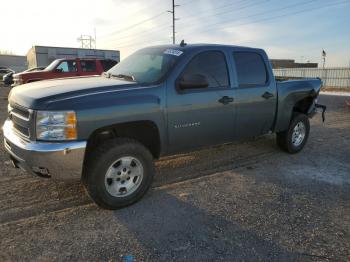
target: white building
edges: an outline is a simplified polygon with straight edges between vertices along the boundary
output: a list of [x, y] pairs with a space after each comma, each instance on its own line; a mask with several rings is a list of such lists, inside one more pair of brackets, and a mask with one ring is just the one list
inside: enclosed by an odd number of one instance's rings
[[77, 48], [61, 47], [39, 46], [34, 46], [27, 52], [27, 58], [28, 68], [46, 66], [56, 59], [61, 58], [93, 58], [110, 59], [115, 60], [119, 62], [120, 60], [120, 51], [116, 50], [111, 50], [89, 49]]
[[25, 56], [11, 55], [0, 54], [0, 67], [4, 67], [9, 68], [15, 71], [15, 72], [19, 72], [23, 71], [27, 69], [27, 60]]

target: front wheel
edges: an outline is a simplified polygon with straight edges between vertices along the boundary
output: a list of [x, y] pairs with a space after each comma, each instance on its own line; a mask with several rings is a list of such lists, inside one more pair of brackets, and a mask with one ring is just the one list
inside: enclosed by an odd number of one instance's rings
[[305, 145], [309, 136], [310, 128], [309, 118], [304, 114], [296, 114], [293, 118], [287, 130], [283, 132], [276, 133], [276, 140], [279, 147], [285, 151], [292, 154], [301, 151]]
[[99, 147], [93, 155], [89, 157], [89, 161], [85, 181], [87, 191], [90, 196], [100, 207], [108, 209], [117, 209], [134, 203], [140, 199], [148, 190], [153, 180], [154, 169], [153, 158], [150, 152], [141, 144], [133, 140], [127, 139], [116, 139]]

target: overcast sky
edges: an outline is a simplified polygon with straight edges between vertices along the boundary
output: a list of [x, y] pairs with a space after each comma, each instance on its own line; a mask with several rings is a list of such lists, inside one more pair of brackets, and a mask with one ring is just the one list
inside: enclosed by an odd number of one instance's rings
[[[177, 42], [184, 38], [189, 44], [197, 42], [233, 44], [265, 48], [271, 58], [289, 58], [303, 61], [320, 62], [322, 49], [327, 51], [327, 66], [350, 66], [350, 0], [292, 0], [288, 1], [270, 0], [174, 0], [181, 6], [176, 9], [177, 23]], [[12, 51], [16, 54], [26, 54], [32, 45], [66, 46], [73, 47], [79, 47], [77, 39], [81, 34], [94, 35], [94, 27], [97, 32], [97, 48], [106, 49], [120, 49], [122, 58], [139, 48], [149, 45], [171, 43], [171, 14], [165, 11], [171, 9], [171, 0], [130, 0], [126, 1], [118, 0], [62, 0], [58, 1], [36, 0], [25, 1], [13, 0], [2, 1], [0, 21], [1, 25], [0, 50]]]

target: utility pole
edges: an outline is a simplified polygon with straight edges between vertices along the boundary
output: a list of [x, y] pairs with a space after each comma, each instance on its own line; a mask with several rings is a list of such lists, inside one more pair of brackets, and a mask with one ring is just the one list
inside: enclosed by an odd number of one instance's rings
[[326, 54], [325, 50], [322, 50], [322, 64], [323, 62], [322, 66], [323, 70], [325, 68], [326, 58]]
[[175, 4], [175, 0], [172, 0], [172, 8], [171, 12], [169, 9], [167, 12], [172, 13], [172, 37], [173, 43], [174, 45], [176, 41], [175, 36], [176, 33], [175, 28], [175, 21], [179, 19], [175, 17], [175, 8], [181, 6]]
[[95, 39], [92, 36], [88, 35], [82, 35], [77, 39], [79, 43], [80, 41], [81, 43], [81, 48], [85, 48], [92, 49], [93, 47], [93, 43], [95, 43]]

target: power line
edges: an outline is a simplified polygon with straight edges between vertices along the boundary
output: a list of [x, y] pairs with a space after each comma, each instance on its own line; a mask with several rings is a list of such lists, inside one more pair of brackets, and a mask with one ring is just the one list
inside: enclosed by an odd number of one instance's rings
[[[120, 36], [122, 37], [117, 36], [118, 41], [122, 39], [127, 39], [129, 38], [134, 39], [139, 38], [140, 35], [144, 35], [145, 34], [149, 35], [150, 32], [161, 32], [162, 30], [163, 29], [168, 28], [168, 25], [164, 25], [166, 26], [158, 27], [154, 28], [149, 30], [138, 33], [135, 35], [135, 33], [131, 33], [126, 35]], [[175, 8], [179, 6], [174, 3], [174, 0], [173, 1], [173, 9], [170, 11], [166, 11], [173, 14], [173, 26], [172, 24], [173, 31], [172, 33], [173, 43], [175, 43], [175, 36], [176, 32], [175, 27], [175, 21], [179, 19], [175, 17]], [[133, 24], [136, 26], [141, 24], [145, 22], [146, 21], [143, 21], [136, 24]], [[121, 43], [122, 45], [125, 44], [129, 43], [129, 40], [126, 41]], [[148, 21], [151, 19], [158, 18], [155, 16], [148, 19], [146, 20]], [[160, 13], [162, 14], [166, 13], [164, 12]]]
[[163, 12], [159, 13], [149, 18], [148, 18], [136, 23], [121, 29], [113, 32], [109, 34], [111, 35], [119, 33], [124, 31], [129, 30], [140, 25], [144, 23], [155, 19], [165, 14], [167, 12]]
[[169, 30], [169, 25], [166, 25], [166, 26], [158, 28], [154, 28], [150, 30], [145, 31], [137, 34], [138, 35], [132, 34], [135, 36], [130, 39], [132, 40], [127, 40], [123, 42], [116, 42], [116, 44], [121, 45], [126, 45], [130, 43], [133, 43], [133, 40], [139, 40], [141, 35], [142, 37], [143, 35], [147, 36], [151, 36], [155, 34], [155, 33], [159, 35], [159, 33], [165, 31], [165, 30]]
[[[133, 13], [128, 16], [132, 17], [136, 17], [138, 14], [142, 13], [143, 15], [145, 12], [146, 11], [150, 9], [150, 7], [155, 6], [155, 4], [158, 4], [159, 2], [163, 2], [162, 0], [158, 0], [153, 2], [151, 2], [150, 5], [148, 0], [147, 2], [148, 6], [144, 8], [140, 9]], [[157, 6], [158, 8], [158, 5]]]
[[148, 42], [139, 42], [127, 45], [122, 46], [118, 46], [118, 48], [126, 48], [134, 46], [138, 46], [147, 45], [159, 43], [166, 41], [168, 41], [168, 38], [164, 38], [162, 39], [158, 39], [154, 41]]
[[[128, 38], [132, 37], [131, 38], [133, 39], [138, 38], [140, 34], [148, 34], [151, 32], [159, 32], [164, 31], [161, 29], [164, 29], [168, 27], [169, 26], [163, 26], [163, 27], [151, 29], [152, 30], [145, 31], [140, 33], [135, 36], [135, 33], [132, 33], [126, 36], [118, 37], [118, 40]], [[210, 16], [215, 16], [220, 14], [238, 11], [240, 10], [252, 6], [250, 5], [255, 3], [250, 3], [249, 5], [243, 6], [237, 9], [225, 11], [220, 13], [217, 13]], [[224, 5], [214, 9], [209, 9], [212, 10], [216, 10], [220, 9], [224, 7], [231, 6], [232, 4], [231, 2], [230, 4]], [[295, 3], [294, 5], [290, 5], [285, 7], [273, 10], [274, 11], [282, 10], [287, 8], [295, 6]], [[128, 40], [124, 42], [122, 42], [122, 44], [126, 44], [130, 43]], [[305, 3], [313, 2], [318, 0], [312, 0], [308, 2]], [[267, 1], [261, 3], [262, 4], [266, 3], [267, 2], [271, 0], [265, 0]], [[241, 1], [237, 3], [233, 3], [236, 4], [244, 2], [245, 1]], [[196, 19], [198, 18], [192, 17], [190, 19]], [[188, 26], [191, 27], [196, 26], [198, 25], [191, 25], [193, 26]], [[262, 13], [257, 13], [259, 14], [252, 15], [254, 16]], [[221, 23], [216, 23], [212, 25], [219, 24]], [[254, 4], [256, 5], [261, 4], [259, 3]], [[173, 31], [173, 37], [174, 35], [174, 29]], [[184, 21], [186, 19], [185, 17]], [[188, 29], [188, 28], [189, 27], [185, 28]]]
[[[314, 7], [302, 10], [297, 10], [294, 12], [284, 14], [271, 17], [263, 18], [254, 21], [239, 23], [240, 26], [244, 25], [253, 24], [259, 22], [271, 20], [282, 17], [286, 17], [297, 14], [320, 9], [337, 5], [348, 3], [348, 1], [341, 2], [333, 3], [327, 5], [318, 7], [318, 8]], [[239, 19], [244, 19], [258, 16], [263, 15], [293, 7], [297, 7], [308, 4], [318, 0], [312, 0], [305, 3], [301, 2], [291, 5], [286, 6], [281, 8], [277, 8], [266, 12], [261, 12], [248, 16]], [[212, 27], [218, 24], [222, 25], [221, 26], [210, 29], [203, 30], [195, 33], [208, 32], [219, 29], [224, 26], [227, 26], [225, 23], [233, 21], [237, 21], [237, 19], [231, 19], [223, 21], [219, 23], [215, 23], [208, 26]], [[169, 27], [167, 25], [163, 27], [154, 28], [150, 30], [140, 33], [135, 37], [139, 37], [140, 34], [149, 34], [151, 32], [157, 33], [163, 31], [161, 30]], [[138, 45], [140, 44], [133, 44], [127, 41], [121, 43], [126, 45], [119, 47], [122, 48]], [[175, 39], [174, 35], [175, 29], [173, 26], [173, 43], [175, 43]], [[127, 39], [127, 36], [122, 37]], [[237, 9], [233, 10], [237, 12]], [[199, 25], [194, 25], [195, 27]]]
[[[134, 17], [138, 15], [136, 14], [142, 13], [140, 12], [144, 13], [144, 11], [148, 9], [156, 3], [161, 2], [161, 0], [158, 0], [156, 1], [152, 4], [150, 5], [145, 8], [140, 9], [137, 11], [131, 14], [129, 14], [130, 17]], [[127, 28], [121, 28], [121, 29], [116, 32], [123, 30], [122, 31], [127, 30]], [[139, 22], [141, 23], [144, 21]], [[149, 19], [151, 19], [150, 17]], [[138, 22], [137, 24], [139, 24]]]
[[242, 1], [242, 3], [248, 3], [247, 5], [239, 6], [237, 8], [230, 10], [226, 10], [222, 12], [212, 14], [203, 16], [203, 13], [205, 13], [208, 11], [212, 12], [219, 9], [226, 8], [233, 5], [237, 5], [237, 3], [232, 3], [216, 8], [207, 9], [206, 11], [202, 11], [200, 16], [199, 14], [199, 16], [183, 18], [182, 20], [188, 22], [188, 20], [195, 20], [202, 17], [206, 19], [209, 17], [216, 17], [223, 14], [239, 11], [253, 6], [256, 6], [267, 3], [268, 2], [272, 0], [263, 0], [265, 1], [260, 1], [257, 3], [253, 2], [249, 3], [249, 1]]
[[[154, 20], [155, 19], [164, 14], [164, 12], [161, 12], [161, 13], [139, 22], [109, 34], [109, 36], [111, 36], [124, 31], [131, 29], [148, 21]], [[173, 42], [174, 44], [176, 40], [175, 37], [176, 32], [175, 27], [175, 21], [179, 19], [175, 17], [175, 8], [179, 6], [181, 6], [174, 3], [174, 0], [172, 0], [172, 10], [170, 11], [166, 11], [172, 13], [172, 36]], [[130, 37], [135, 38], [134, 33], [133, 32], [132, 34], [125, 35], [121, 37], [118, 37], [118, 40], [128, 38]], [[149, 32], [148, 30], [137, 35], [136, 38], [141, 34], [148, 34]], [[225, 7], [229, 5], [232, 5], [233, 3], [231, 3], [230, 4], [222, 6], [221, 5], [218, 9]], [[182, 5], [186, 5], [190, 3], [188, 2], [184, 4]], [[165, 27], [161, 27], [161, 29], [166, 28], [167, 26]], [[240, 1], [238, 2], [244, 2], [244, 0]], [[159, 28], [153, 28], [155, 29], [159, 30]], [[151, 29], [151, 31], [155, 31], [153, 30]], [[234, 3], [235, 4], [237, 4], [238, 3]], [[266, 0], [268, 1], [270, 0]]]
[[[342, 2], [332, 3], [332, 4], [321, 6], [317, 8], [314, 8], [316, 7], [300, 10], [290, 13], [283, 14], [271, 17], [259, 19], [254, 21], [237, 24], [236, 26], [240, 26], [245, 25], [252, 24], [264, 21], [272, 20], [278, 18], [287, 17], [289, 16], [307, 12], [309, 11], [313, 11], [325, 8], [339, 5], [344, 4], [349, 4], [350, 2], [348, 1], [344, 1]], [[219, 29], [217, 28], [212, 28], [214, 29], [205, 30], [197, 32], [197, 33], [208, 32]], [[220, 28], [223, 26], [227, 26], [225, 25], [223, 25], [218, 28]], [[229, 22], [228, 20], [227, 22]]]
[[[285, 6], [280, 8], [276, 8], [268, 11], [260, 12], [247, 16], [246, 16], [239, 18], [222, 20], [222, 21], [211, 24], [208, 25], [211, 27], [216, 25], [220, 25], [226, 22], [230, 22], [239, 20], [243, 19], [252, 18], [257, 16], [269, 14], [277, 11], [281, 11], [287, 9], [304, 5], [306, 5], [319, 0], [309, 0], [311, 1], [304, 2], [300, 2], [290, 5]], [[194, 27], [198, 27], [198, 25], [191, 25], [193, 26], [186, 27], [186, 29]], [[228, 13], [237, 10], [228, 10], [230, 11], [225, 11], [224, 13]], [[215, 14], [218, 15], [224, 14], [222, 13], [218, 13], [220, 14]]]
[[[127, 38], [135, 39], [139, 38], [140, 35], [149, 35], [151, 33], [158, 32], [156, 33], [163, 31], [165, 29], [169, 30], [169, 25], [164, 25], [166, 26], [157, 27], [151, 28], [153, 29], [146, 30], [142, 32], [135, 34], [136, 33], [131, 33], [125, 36], [120, 37], [116, 36], [115, 38], [119, 39], [117, 40], [129, 39]], [[129, 40], [126, 40], [126, 42], [129, 42]]]
[[[151, 32], [159, 32], [163, 31], [162, 29], [168, 28], [168, 26], [164, 26], [162, 27], [154, 28], [150, 30], [149, 30], [139, 33], [135, 36], [135, 33], [131, 33], [125, 36], [125, 35], [121, 37], [118, 37], [118, 40], [130, 38], [131, 36], [131, 39], [134, 39], [139, 37], [139, 35], [148, 34]], [[221, 9], [222, 8], [232, 5], [232, 3], [229, 4], [225, 5], [224, 5], [217, 8], [212, 9], [208, 9], [205, 11]], [[244, 0], [234, 3], [235, 4], [246, 2], [247, 1]], [[176, 35], [176, 31], [173, 26], [173, 34], [174, 36], [174, 30]], [[129, 41], [125, 41], [127, 42], [123, 42], [122, 44], [129, 43]], [[191, 3], [189, 2], [185, 3], [187, 4]], [[172, 11], [168, 11], [171, 13], [172, 13]], [[203, 14], [204, 11], [200, 13]], [[269, 1], [271, 0], [267, 0], [265, 1]], [[249, 6], [246, 6], [243, 8], [247, 7]], [[233, 11], [237, 11], [237, 8], [236, 10]], [[183, 6], [182, 4], [181, 6]]]

